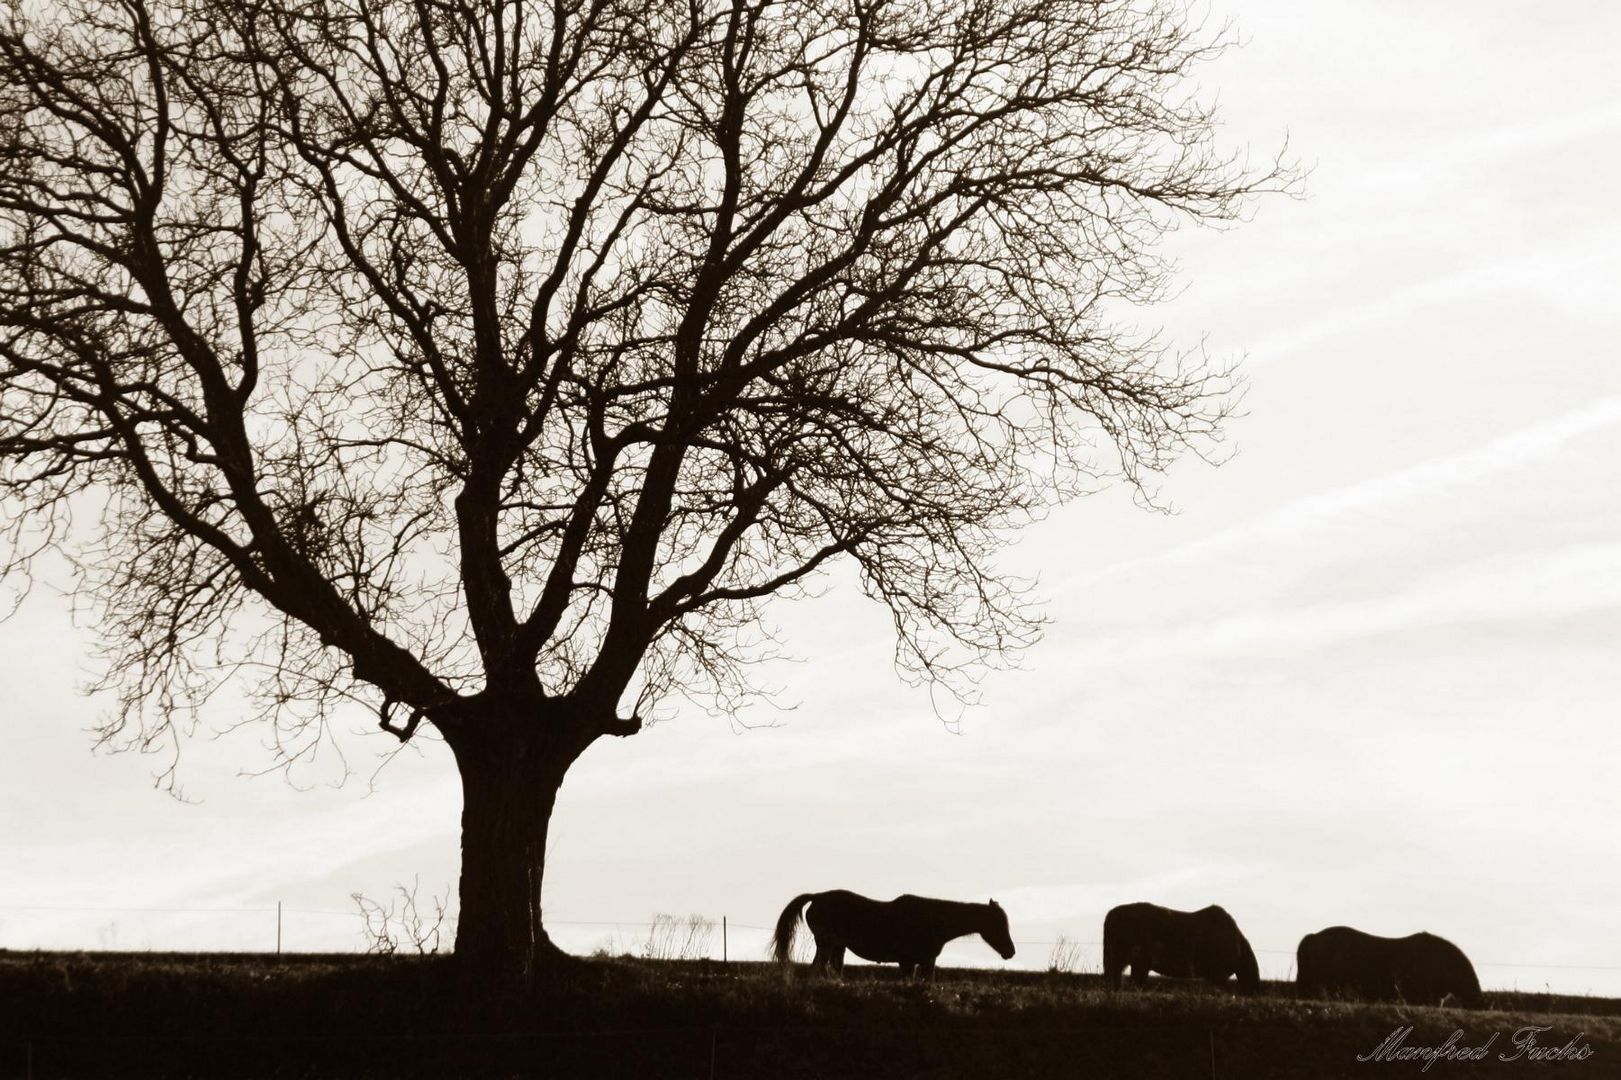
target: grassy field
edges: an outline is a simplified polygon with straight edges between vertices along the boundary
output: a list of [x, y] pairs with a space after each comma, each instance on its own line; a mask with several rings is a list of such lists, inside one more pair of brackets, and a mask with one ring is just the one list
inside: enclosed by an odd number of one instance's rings
[[[894, 969], [852, 968], [841, 981], [785, 974], [764, 964], [587, 959], [525, 998], [482, 1001], [458, 988], [447, 958], [185, 954], [0, 953], [0, 1077], [132, 1076], [399, 1077], [501, 1076], [726, 1078], [891, 1077], [1429, 1077], [1522, 1076], [1621, 1077], [1621, 1001], [1528, 994], [1488, 995], [1488, 1009], [1471, 1011], [1296, 1000], [1286, 985], [1250, 998], [1161, 982], [1145, 991], [1106, 992], [1095, 976], [944, 969], [933, 983], [902, 981]], [[1484, 1061], [1436, 1060], [1356, 1060], [1411, 1024], [1406, 1047], [1440, 1046], [1457, 1029], [1471, 1048], [1498, 1034]], [[1581, 1061], [1498, 1061], [1517, 1029], [1546, 1026], [1537, 1043], [1558, 1048], [1574, 1038], [1591, 1052]]]

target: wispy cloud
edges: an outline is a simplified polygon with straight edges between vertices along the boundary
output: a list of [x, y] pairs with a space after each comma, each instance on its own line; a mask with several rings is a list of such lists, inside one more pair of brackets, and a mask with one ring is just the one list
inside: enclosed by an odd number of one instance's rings
[[1262, 608], [1164, 630], [1137, 634], [1118, 634], [1073, 645], [1067, 654], [1074, 664], [1101, 665], [1195, 654], [1226, 653], [1267, 654], [1315, 647], [1338, 640], [1392, 633], [1416, 627], [1458, 623], [1549, 618], [1596, 610], [1621, 609], [1621, 544], [1588, 544], [1550, 552], [1538, 551], [1479, 561], [1432, 576], [1391, 595], [1365, 600], [1287, 608]]
[[1591, 311], [1600, 289], [1610, 296], [1621, 277], [1621, 252], [1615, 244], [1615, 229], [1586, 236], [1579, 245], [1563, 249], [1520, 251], [1506, 257], [1473, 264], [1446, 275], [1425, 279], [1358, 303], [1336, 306], [1314, 317], [1250, 341], [1245, 366], [1251, 369], [1295, 356], [1309, 347], [1327, 342], [1353, 331], [1397, 320], [1439, 305], [1491, 294], [1511, 294], [1523, 301], [1532, 295], [1560, 309]]
[[1430, 147], [1420, 158], [1402, 158], [1399, 163], [1382, 168], [1369, 168], [1350, 175], [1352, 189], [1396, 188], [1404, 199], [1415, 189], [1435, 186], [1444, 174], [1479, 176], [1493, 164], [1524, 162], [1569, 145], [1587, 149], [1594, 141], [1621, 131], [1621, 107], [1611, 104], [1594, 109], [1549, 116], [1545, 112], [1520, 123], [1504, 124], [1495, 116]]
[[1307, 496], [1223, 530], [1154, 555], [1119, 562], [1091, 574], [1075, 576], [1056, 584], [1053, 592], [1061, 594], [1089, 588], [1124, 575], [1172, 565], [1190, 565], [1217, 560], [1266, 545], [1293, 544], [1331, 528], [1348, 517], [1406, 503], [1434, 498], [1438, 492], [1477, 483], [1501, 472], [1538, 462], [1557, 454], [1577, 439], [1621, 424], [1621, 395], [1609, 395], [1576, 409], [1540, 421], [1467, 450], [1432, 458], [1419, 464]]

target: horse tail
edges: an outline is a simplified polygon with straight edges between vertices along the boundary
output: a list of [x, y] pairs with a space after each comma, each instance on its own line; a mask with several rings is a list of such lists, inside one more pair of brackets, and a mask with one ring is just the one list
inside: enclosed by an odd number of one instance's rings
[[777, 962], [786, 964], [791, 961], [793, 941], [803, 908], [818, 894], [808, 893], [799, 895], [789, 902], [778, 918], [770, 945], [771, 953]]
[[1245, 936], [1240, 932], [1238, 936], [1239, 952], [1239, 962], [1237, 972], [1237, 979], [1240, 990], [1246, 993], [1257, 992], [1260, 983], [1258, 965], [1253, 949]]

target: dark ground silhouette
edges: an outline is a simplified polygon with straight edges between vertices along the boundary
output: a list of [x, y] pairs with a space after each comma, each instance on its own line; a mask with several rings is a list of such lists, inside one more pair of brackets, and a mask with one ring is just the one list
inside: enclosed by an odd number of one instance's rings
[[[1295, 999], [1289, 985], [1264, 984], [1260, 994], [1242, 997], [1158, 978], [1144, 991], [1110, 992], [1097, 975], [941, 969], [933, 982], [904, 978], [893, 968], [850, 965], [842, 979], [791, 977], [778, 964], [580, 960], [527, 995], [483, 998], [450, 992], [451, 957], [0, 953], [0, 1078], [123, 1077], [647, 1077], [651, 1078], [974, 1077], [1334, 1078], [1390, 1075], [1390, 1066], [1357, 1062], [1402, 1027], [1413, 1026], [1408, 1045], [1437, 1045], [1458, 1028], [1474, 1043], [1500, 1031], [1499, 1047], [1524, 1024], [1551, 1025], [1541, 1042], [1558, 1046], [1580, 1032], [1594, 1055], [1568, 1067], [1571, 1076], [1602, 1078], [1621, 1072], [1621, 1001], [1489, 993], [1486, 1012]], [[1448, 1062], [1430, 1072], [1451, 1077], [1532, 1076], [1528, 1062]]]

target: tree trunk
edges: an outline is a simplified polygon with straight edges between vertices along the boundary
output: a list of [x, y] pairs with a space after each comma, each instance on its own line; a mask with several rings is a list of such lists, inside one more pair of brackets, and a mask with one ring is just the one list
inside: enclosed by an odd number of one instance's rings
[[542, 886], [549, 822], [562, 777], [578, 753], [527, 730], [493, 726], [452, 741], [462, 781], [463, 794], [460, 910], [454, 949], [463, 973], [477, 983], [495, 986], [524, 985], [563, 956], [547, 935], [542, 922]]

